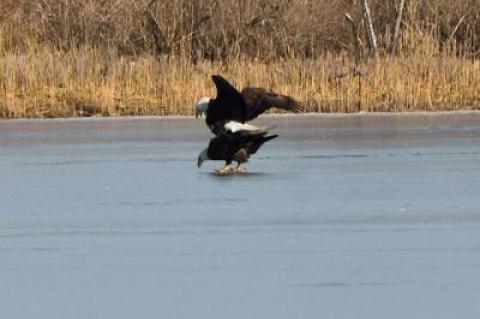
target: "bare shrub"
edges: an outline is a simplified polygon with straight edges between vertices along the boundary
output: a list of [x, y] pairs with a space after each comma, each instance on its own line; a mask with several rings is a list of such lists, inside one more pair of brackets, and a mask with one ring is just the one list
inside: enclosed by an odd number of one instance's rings
[[[344, 21], [344, 13], [349, 12], [361, 25], [362, 12], [358, 1], [352, 0], [214, 0], [171, 1], [163, 0], [0, 0], [0, 25], [7, 44], [6, 49], [16, 49], [32, 43], [47, 43], [66, 50], [84, 45], [109, 48], [120, 54], [140, 54], [147, 53], [185, 55], [197, 58], [220, 59], [235, 58], [241, 55], [265, 59], [283, 57], [313, 57], [329, 52], [337, 52], [350, 48], [350, 32]], [[480, 31], [480, 3], [476, 0], [459, 0], [454, 2], [445, 0], [430, 1], [409, 0], [402, 28], [414, 32], [429, 33], [442, 49], [453, 42], [465, 53], [476, 54], [480, 47], [478, 38]], [[378, 35], [380, 48], [387, 50], [390, 45], [399, 0], [371, 0], [375, 28]]]

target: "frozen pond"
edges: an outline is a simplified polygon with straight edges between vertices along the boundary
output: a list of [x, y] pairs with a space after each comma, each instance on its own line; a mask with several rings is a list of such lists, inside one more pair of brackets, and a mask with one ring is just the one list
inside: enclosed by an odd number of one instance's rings
[[219, 177], [209, 173], [222, 162], [206, 162], [200, 171], [196, 166], [197, 154], [208, 144], [209, 134], [203, 122], [190, 119], [114, 119], [19, 121], [0, 121], [0, 310], [2, 318], [68, 319], [177, 318], [390, 318], [480, 318], [480, 113], [431, 115], [275, 116], [265, 117], [256, 123], [274, 124], [280, 137], [268, 143], [247, 163], [248, 175]]

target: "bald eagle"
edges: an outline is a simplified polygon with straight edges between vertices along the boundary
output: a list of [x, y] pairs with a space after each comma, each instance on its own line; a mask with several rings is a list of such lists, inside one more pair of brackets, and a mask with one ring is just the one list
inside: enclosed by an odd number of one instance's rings
[[[205, 160], [222, 160], [226, 162], [222, 168], [216, 170], [216, 172], [221, 174], [236, 173], [242, 173], [246, 171], [240, 166], [249, 160], [250, 155], [255, 154], [264, 143], [272, 139], [277, 137], [277, 135], [268, 135], [267, 128], [262, 128], [247, 124], [243, 124], [238, 122], [231, 121], [226, 123], [220, 132], [210, 140], [208, 147], [199, 154], [197, 165], [199, 168]], [[234, 160], [239, 164], [234, 169], [229, 166]]]
[[273, 107], [292, 112], [299, 112], [303, 109], [303, 105], [290, 96], [277, 94], [262, 88], [247, 87], [240, 92], [222, 76], [213, 74], [212, 78], [217, 90], [217, 97], [213, 99], [206, 97], [201, 98], [197, 103], [196, 108], [196, 117], [202, 113], [206, 113], [206, 123], [212, 132], [217, 136], [222, 130], [224, 125], [230, 121], [235, 121], [241, 123], [252, 120], [269, 109]]

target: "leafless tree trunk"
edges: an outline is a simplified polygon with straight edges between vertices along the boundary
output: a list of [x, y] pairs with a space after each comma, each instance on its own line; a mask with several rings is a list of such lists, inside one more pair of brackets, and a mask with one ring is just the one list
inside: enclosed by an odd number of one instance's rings
[[151, 11], [151, 7], [158, 1], [156, 0], [152, 0], [147, 6], [145, 11], [146, 19], [146, 27], [148, 31], [151, 35], [153, 39], [154, 51], [156, 55], [161, 55], [159, 54], [167, 53], [168, 50], [166, 40], [161, 28], [160, 27]]
[[398, 40], [399, 33], [402, 20], [403, 10], [406, 0], [401, 0], [397, 16], [395, 26], [393, 37], [391, 50], [391, 54], [393, 54], [395, 53]]
[[367, 0], [363, 0], [363, 6], [365, 18], [366, 32], [370, 47], [375, 58], [377, 60], [379, 56], [378, 51], [377, 40], [374, 32], [372, 20], [369, 6], [367, 2]]
[[345, 17], [347, 21], [351, 25], [355, 52], [354, 51], [354, 56], [355, 64], [358, 64], [362, 56], [362, 43], [358, 34], [358, 30], [353, 19], [350, 15], [349, 13], [345, 13]]

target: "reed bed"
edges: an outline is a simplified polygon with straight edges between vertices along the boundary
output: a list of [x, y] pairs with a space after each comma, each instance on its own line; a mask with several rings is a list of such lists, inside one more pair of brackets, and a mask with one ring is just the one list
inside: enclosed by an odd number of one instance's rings
[[203, 61], [194, 65], [188, 58], [174, 57], [160, 59], [148, 55], [135, 58], [116, 57], [105, 54], [97, 49], [85, 47], [77, 50], [59, 51], [46, 48], [20, 55], [7, 53], [0, 58], [0, 117], [7, 118], [33, 117], [37, 118], [87, 116], [156, 115], [192, 115], [195, 102], [200, 96], [215, 96], [215, 88], [210, 79], [211, 74], [222, 74], [240, 88], [247, 85], [267, 87], [279, 92], [294, 96], [305, 103], [307, 112], [340, 112], [377, 111], [386, 112], [467, 110], [480, 109], [480, 61], [464, 59], [449, 56], [429, 57], [416, 56], [400, 57], [383, 57], [376, 63], [366, 64], [361, 75], [350, 72], [354, 63], [347, 57], [335, 55], [326, 55], [317, 59], [283, 59], [268, 63], [248, 58], [238, 58], [228, 63]]

